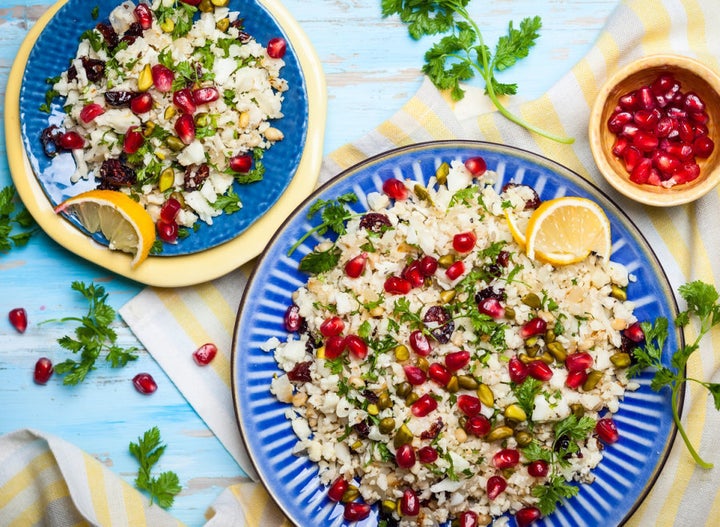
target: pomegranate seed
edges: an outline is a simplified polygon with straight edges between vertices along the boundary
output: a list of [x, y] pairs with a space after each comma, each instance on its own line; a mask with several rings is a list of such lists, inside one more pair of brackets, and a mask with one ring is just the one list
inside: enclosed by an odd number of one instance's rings
[[639, 108], [638, 97], [637, 91], [633, 91], [624, 95], [619, 98], [619, 104], [622, 109], [629, 111], [635, 110]]
[[629, 112], [625, 111], [612, 114], [608, 121], [608, 129], [614, 133], [619, 133], [624, 129], [625, 125], [633, 121], [633, 115]]
[[490, 431], [492, 426], [488, 418], [481, 414], [469, 417], [468, 418], [464, 428], [467, 433], [480, 437], [487, 435]]
[[339, 502], [342, 498], [350, 483], [341, 477], [338, 477], [332, 484], [329, 489], [327, 494], [329, 499], [335, 502]]
[[133, 112], [137, 114], [141, 114], [146, 113], [152, 109], [153, 105], [153, 99], [151, 94], [147, 92], [143, 92], [133, 97], [130, 102], [130, 107]]
[[185, 88], [178, 90], [173, 93], [173, 103], [182, 113], [187, 114], [193, 114], [196, 110], [196, 104], [193, 98], [192, 91], [188, 88]]
[[658, 147], [659, 141], [656, 136], [646, 132], [640, 131], [633, 137], [632, 144], [642, 152], [650, 152]]
[[347, 276], [352, 278], [356, 278], [362, 275], [365, 269], [368, 257], [368, 253], [361, 253], [348, 261], [345, 265], [344, 269]]
[[478, 515], [473, 511], [463, 511], [458, 517], [458, 527], [478, 527]]
[[633, 119], [640, 129], [645, 130], [654, 130], [659, 122], [661, 115], [660, 111], [656, 108], [652, 110], [644, 110], [646, 109], [639, 110], [633, 114]]
[[217, 353], [217, 347], [212, 343], [205, 343], [193, 352], [193, 358], [196, 363], [200, 366], [205, 366], [209, 364], [215, 357]]
[[643, 342], [645, 339], [645, 335], [640, 323], [636, 322], [629, 326], [623, 331], [623, 335], [632, 341], [632, 342], [639, 343]]
[[176, 132], [178, 136], [184, 144], [189, 145], [195, 138], [195, 124], [192, 116], [188, 114], [182, 114], [177, 120], [174, 126]]
[[413, 330], [409, 336], [409, 342], [410, 346], [417, 355], [424, 356], [428, 356], [432, 350], [430, 342], [426, 335], [420, 330]]
[[[668, 137], [675, 127], [674, 121], [670, 117], [665, 116], [660, 119], [655, 129], [655, 135], [659, 137], [659, 138]], [[621, 155], [620, 153], [615, 155]]]
[[478, 177], [483, 175], [487, 171], [487, 166], [484, 158], [480, 157], [472, 157], [467, 159], [463, 164], [473, 177]]
[[518, 527], [528, 527], [535, 521], [541, 518], [542, 514], [538, 508], [533, 506], [528, 506], [517, 511], [515, 515], [515, 519]]
[[669, 117], [677, 121], [681, 121], [686, 120], [688, 115], [687, 112], [679, 108], [672, 106], [667, 109], [666, 114]]
[[650, 176], [652, 168], [652, 160], [648, 158], [642, 157], [639, 161], [637, 165], [633, 168], [630, 174], [630, 180], [634, 182], [639, 184], [643, 184], [647, 182]]
[[596, 423], [595, 432], [598, 436], [600, 440], [607, 444], [613, 444], [619, 440], [619, 434], [615, 422], [610, 418], [602, 418]]
[[84, 147], [85, 143], [84, 139], [76, 132], [72, 131], [68, 131], [61, 134], [59, 138], [59, 144], [63, 149], [68, 150], [73, 150], [80, 149]]
[[179, 228], [178, 224], [174, 221], [166, 221], [161, 218], [156, 222], [156, 228], [158, 235], [164, 242], [169, 243], [175, 243], [177, 240], [179, 232]]
[[458, 278], [463, 275], [465, 271], [465, 267], [463, 261], [456, 261], [447, 268], [445, 272], [446, 276], [451, 280], [454, 280]]
[[523, 339], [527, 339], [533, 336], [544, 334], [547, 328], [547, 322], [543, 319], [539, 317], [536, 317], [524, 323], [520, 330], [520, 335]]
[[395, 456], [395, 460], [398, 467], [408, 469], [412, 467], [416, 462], [416, 456], [414, 448], [409, 444], [404, 444], [397, 449]]
[[195, 104], [204, 104], [215, 101], [219, 98], [219, 91], [214, 87], [203, 87], [192, 91], [192, 97]]
[[416, 401], [411, 405], [411, 412], [417, 417], [422, 417], [426, 416], [437, 408], [438, 404], [434, 398], [428, 394], [424, 394]]
[[696, 138], [693, 142], [692, 147], [694, 152], [697, 157], [701, 158], [705, 158], [709, 157], [712, 153], [714, 149], [714, 142], [710, 138], [705, 135], [703, 135]]
[[486, 485], [486, 490], [488, 498], [491, 501], [498, 497], [501, 493], [505, 491], [507, 487], [507, 483], [503, 476], [495, 475], [488, 478]]
[[370, 514], [371, 510], [371, 506], [367, 503], [353, 502], [349, 502], [344, 505], [343, 518], [346, 520], [351, 522], [360, 521], [367, 518]]
[[493, 297], [488, 297], [481, 300], [478, 305], [478, 310], [482, 313], [494, 319], [499, 319], [505, 317], [505, 309], [497, 298]]
[[127, 154], [133, 154], [137, 152], [144, 143], [145, 139], [143, 135], [135, 126], [129, 128], [124, 137], [123, 144], [123, 151]]
[[15, 308], [9, 311], [8, 316], [9, 320], [12, 325], [19, 333], [23, 333], [26, 331], [28, 322], [26, 310], [23, 308]]
[[705, 111], [705, 104], [702, 100], [696, 93], [692, 92], [688, 92], [685, 96], [683, 103], [683, 108], [690, 112], [701, 112]]
[[282, 58], [285, 54], [287, 49], [287, 45], [286, 40], [280, 37], [276, 37], [269, 40], [267, 47], [267, 52], [270, 57], [277, 59]]
[[454, 235], [453, 240], [453, 247], [457, 252], [462, 253], [467, 253], [471, 251], [474, 247], [477, 241], [477, 237], [473, 231], [469, 231]]
[[548, 476], [549, 470], [549, 465], [547, 461], [543, 460], [537, 460], [530, 463], [527, 468], [529, 475], [540, 478]]
[[348, 350], [351, 355], [358, 359], [363, 359], [367, 356], [368, 352], [368, 345], [361, 337], [357, 335], [352, 334], [345, 337], [345, 344]]
[[420, 368], [416, 366], [410, 365], [405, 365], [404, 370], [405, 374], [408, 381], [411, 385], [421, 385], [427, 380], [427, 376], [425, 372]]
[[53, 365], [49, 358], [43, 357], [38, 359], [36, 363], [34, 368], [33, 379], [35, 383], [43, 385], [47, 383], [54, 371]]
[[517, 384], [522, 384], [522, 383], [528, 375], [529, 373], [528, 367], [517, 357], [512, 357], [508, 363], [508, 367], [511, 381]]
[[138, 392], [145, 395], [149, 395], [153, 393], [157, 390], [157, 385], [153, 377], [148, 373], [139, 373], [134, 377], [132, 381], [135, 388]]
[[467, 351], [461, 350], [462, 351], [452, 352], [446, 355], [444, 359], [446, 367], [450, 370], [455, 371], [459, 370], [463, 368], [469, 364], [471, 358], [471, 354]]
[[622, 157], [627, 148], [630, 146], [630, 142], [627, 137], [618, 136], [616, 139], [612, 148], [612, 153], [618, 157]]
[[591, 367], [593, 363], [593, 358], [589, 353], [585, 352], [577, 352], [569, 354], [566, 358], [565, 363], [566, 368], [571, 372], [585, 370]]
[[140, 25], [143, 30], [149, 29], [152, 25], [152, 12], [147, 4], [138, 4], [134, 10], [134, 15], [136, 20]]
[[700, 168], [698, 164], [693, 161], [683, 164], [679, 170], [674, 174], [674, 178], [678, 184], [685, 183], [693, 180], [698, 177], [700, 172]]
[[663, 150], [681, 160], [688, 160], [694, 155], [694, 151], [692, 146], [686, 144], [674, 142], [669, 142], [663, 149]]
[[403, 516], [418, 516], [420, 509], [420, 503], [418, 498], [415, 492], [411, 489], [405, 489], [402, 496], [400, 500], [400, 511]]
[[401, 274], [402, 278], [410, 282], [412, 287], [421, 287], [424, 283], [424, 276], [420, 268], [419, 261], [415, 260], [406, 266], [403, 270]]
[[392, 276], [387, 278], [384, 284], [384, 289], [387, 293], [397, 295], [403, 295], [409, 293], [412, 288], [412, 283], [402, 277]]
[[345, 338], [339, 335], [335, 335], [327, 338], [325, 342], [325, 358], [329, 359], [333, 359], [337, 358], [342, 355], [346, 348], [346, 343]]
[[433, 363], [429, 366], [428, 373], [428, 377], [432, 380], [442, 386], [447, 386], [452, 378], [452, 373], [443, 365], [439, 363]]
[[547, 381], [551, 379], [553, 375], [553, 372], [549, 365], [544, 362], [540, 360], [533, 360], [527, 364], [528, 372], [529, 376], [541, 381]]
[[701, 123], [697, 123], [694, 125], [694, 129], [695, 137], [704, 136], [708, 135], [709, 131], [707, 125]]
[[494, 466], [499, 469], [502, 470], [514, 467], [519, 463], [520, 455], [518, 450], [509, 448], [505, 448], [497, 452], [493, 457], [492, 461]]
[[695, 123], [700, 124], [706, 124], [709, 120], [709, 115], [705, 112], [694, 112], [689, 114], [690, 119]]
[[295, 332], [299, 331], [303, 323], [304, 319], [300, 316], [299, 311], [299, 307], [295, 304], [291, 304], [286, 310], [283, 319], [283, 323], [286, 331], [291, 332]]
[[665, 152], [659, 151], [655, 151], [652, 155], [653, 165], [657, 170], [669, 177], [680, 168], [681, 164], [680, 160], [674, 156]]
[[425, 277], [429, 277], [433, 275], [436, 271], [438, 267], [438, 263], [437, 259], [429, 255], [424, 255], [419, 261], [419, 268], [421, 272]]
[[85, 123], [89, 123], [99, 116], [105, 113], [105, 109], [100, 105], [96, 103], [90, 103], [83, 107], [80, 113], [80, 119]]
[[653, 109], [655, 106], [655, 99], [649, 86], [642, 86], [638, 91], [638, 101], [641, 109]]
[[476, 397], [471, 395], [463, 394], [457, 397], [457, 404], [460, 409], [466, 416], [471, 417], [479, 414], [481, 410], [481, 405], [480, 400]]
[[677, 86], [679, 90], [679, 85], [676, 84], [675, 80], [673, 76], [669, 74], [661, 74], [651, 83], [650, 87], [654, 95], [662, 95], [664, 96], [668, 94], [673, 86], [677, 85]]
[[178, 200], [170, 196], [162, 206], [160, 210], [160, 216], [163, 220], [168, 221], [175, 220], [182, 206]]
[[156, 64], [151, 69], [151, 74], [155, 88], [162, 93], [166, 93], [172, 90], [172, 87], [175, 76], [174, 72], [162, 64]]
[[437, 460], [439, 456], [438, 451], [434, 448], [430, 446], [424, 446], [417, 451], [417, 456], [420, 462], [426, 464], [433, 463]]
[[384, 193], [389, 197], [396, 200], [405, 200], [408, 196], [409, 192], [403, 182], [395, 178], [391, 178], [383, 182], [382, 188]]
[[336, 316], [332, 316], [322, 322], [319, 328], [321, 334], [326, 337], [336, 336], [341, 334], [345, 327], [344, 321], [340, 317]]
[[248, 173], [252, 167], [253, 159], [252, 155], [246, 154], [240, 154], [235, 156], [234, 156], [229, 159], [229, 166], [234, 172], [243, 173]]
[[568, 372], [568, 374], [565, 383], [566, 386], [572, 389], [577, 389], [581, 387], [585, 382], [588, 376], [587, 372], [583, 370]]
[[627, 171], [631, 172], [643, 156], [639, 150], [633, 146], [629, 146], [625, 151], [623, 155], [623, 160]]

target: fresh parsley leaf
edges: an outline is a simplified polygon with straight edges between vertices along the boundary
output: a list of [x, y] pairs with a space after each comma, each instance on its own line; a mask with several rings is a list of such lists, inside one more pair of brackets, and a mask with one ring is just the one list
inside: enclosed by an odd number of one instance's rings
[[493, 51], [485, 43], [480, 29], [467, 10], [469, 0], [381, 0], [383, 17], [398, 15], [405, 24], [411, 37], [417, 41], [425, 36], [443, 34], [442, 38], [430, 47], [424, 57], [423, 71], [438, 88], [449, 91], [454, 100], [463, 99], [465, 93], [460, 84], [479, 74], [484, 82], [486, 94], [501, 114], [511, 121], [545, 137], [563, 143], [572, 143], [573, 139], [549, 133], [513, 114], [500, 102], [499, 96], [516, 94], [517, 88], [516, 83], [501, 83], [494, 74], [505, 70], [527, 56], [539, 37], [542, 22], [539, 16], [524, 18], [517, 29], [510, 21], [506, 34], [500, 37]]
[[358, 198], [354, 193], [350, 192], [337, 197], [333, 200], [327, 200], [319, 199], [312, 203], [308, 210], [307, 217], [310, 219], [317, 214], [320, 213], [322, 221], [319, 225], [315, 226], [298, 239], [288, 252], [288, 256], [292, 254], [305, 240], [313, 234], [324, 235], [329, 229], [341, 236], [346, 232], [344, 224], [356, 214], [346, 204], [357, 202]]
[[70, 385], [76, 385], [83, 381], [90, 372], [95, 369], [95, 364], [102, 353], [106, 353], [106, 359], [114, 368], [124, 366], [129, 362], [137, 359], [136, 347], [122, 348], [116, 344], [117, 334], [111, 326], [116, 317], [116, 312], [107, 302], [108, 295], [103, 287], [93, 284], [87, 285], [82, 282], [76, 281], [72, 283], [72, 289], [78, 292], [89, 302], [88, 313], [82, 317], [68, 317], [58, 320], [49, 320], [44, 322], [67, 322], [72, 321], [80, 323], [74, 332], [74, 336], [65, 335], [57, 340], [61, 347], [79, 355], [79, 360], [69, 359], [56, 365], [54, 370], [60, 375], [64, 375], [63, 384]]
[[559, 503], [576, 495], [579, 491], [578, 487], [571, 485], [561, 475], [553, 475], [548, 478], [545, 484], [533, 487], [532, 494], [539, 499], [537, 506], [543, 515], [547, 515], [555, 510], [557, 503]]
[[299, 263], [299, 269], [300, 271], [312, 274], [318, 274], [329, 271], [335, 267], [339, 261], [341, 253], [340, 248], [333, 246], [326, 251], [313, 251], [304, 256]]
[[16, 196], [15, 186], [9, 185], [0, 189], [0, 253], [7, 252], [14, 248], [21, 247], [27, 244], [33, 234], [38, 230], [35, 226], [34, 219], [24, 207], [20, 206]]
[[135, 482], [136, 488], [147, 491], [150, 495], [150, 503], [157, 502], [160, 507], [168, 508], [172, 505], [174, 498], [182, 489], [177, 474], [171, 471], [164, 471], [156, 477], [151, 476], [152, 469], [157, 463], [167, 447], [161, 443], [160, 431], [156, 426], [145, 432], [142, 437], [138, 437], [138, 443], [129, 443], [129, 450], [139, 463], [140, 467]]
[[519, 405], [529, 418], [532, 416], [535, 405], [534, 401], [537, 394], [539, 394], [542, 388], [542, 382], [532, 377], [528, 376], [523, 382], [523, 383], [514, 387], [513, 391]]

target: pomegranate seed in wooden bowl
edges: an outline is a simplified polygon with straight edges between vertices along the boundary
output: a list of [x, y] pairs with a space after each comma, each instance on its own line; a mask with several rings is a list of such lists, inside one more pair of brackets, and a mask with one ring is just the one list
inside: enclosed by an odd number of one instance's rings
[[628, 64], [612, 75], [600, 89], [591, 112], [588, 132], [591, 149], [599, 170], [611, 186], [624, 195], [638, 202], [655, 206], [672, 206], [694, 201], [713, 189], [720, 181], [720, 149], [715, 146], [720, 140], [720, 75], [699, 61], [678, 55], [664, 54], [648, 56]]

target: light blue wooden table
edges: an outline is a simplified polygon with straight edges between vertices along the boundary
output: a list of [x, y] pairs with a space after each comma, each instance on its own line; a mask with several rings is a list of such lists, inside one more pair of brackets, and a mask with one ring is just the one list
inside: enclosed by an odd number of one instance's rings
[[[101, 363], [82, 385], [70, 388], [54, 381], [39, 387], [32, 382], [32, 370], [38, 356], [64, 357], [55, 341], [70, 329], [62, 325], [37, 325], [43, 320], [82, 315], [86, 309], [83, 299], [69, 288], [74, 280], [99, 283], [108, 290], [110, 303], [117, 309], [143, 289], [141, 285], [114, 275], [73, 255], [40, 233], [24, 248], [0, 255], [0, 435], [20, 428], [34, 428], [58, 435], [94, 455], [120, 476], [132, 483], [138, 467], [128, 453], [128, 443], [156, 424], [168, 446], [160, 468], [177, 472], [184, 488], [170, 512], [190, 526], [202, 525], [206, 509], [225, 487], [245, 475], [149, 355], [144, 350], [132, 368], [113, 370]], [[284, 4], [307, 33], [323, 64], [328, 90], [328, 113], [324, 153], [328, 152], [365, 134], [398, 110], [420, 85], [422, 58], [431, 41], [412, 41], [398, 19], [381, 17], [380, 0], [284, 0]], [[509, 70], [502, 79], [519, 82], [519, 96], [529, 100], [543, 93], [581, 58], [593, 42], [618, 0], [472, 0], [470, 7], [488, 43], [494, 43], [511, 19], [517, 24], [525, 16], [540, 15], [544, 21], [540, 39], [530, 56]], [[4, 96], [10, 66], [28, 29], [51, 3], [45, 0], [0, 0], [0, 92]], [[133, 372], [148, 371], [162, 387], [150, 398], [137, 393], [129, 382]], [[27, 332], [20, 336], [7, 321], [7, 313], [14, 307], [25, 307], [30, 321]], [[136, 339], [120, 321], [115, 328], [122, 346], [140, 346]], [[2, 135], [0, 170], [0, 188], [11, 183]]]

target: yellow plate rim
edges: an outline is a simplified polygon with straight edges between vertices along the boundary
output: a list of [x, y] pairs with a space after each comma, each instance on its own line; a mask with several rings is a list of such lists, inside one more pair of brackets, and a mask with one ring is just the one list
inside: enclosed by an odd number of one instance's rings
[[20, 93], [23, 75], [31, 51], [42, 31], [56, 13], [69, 0], [59, 0], [45, 12], [27, 34], [16, 56], [8, 78], [5, 103], [5, 125], [7, 154], [12, 180], [23, 203], [38, 224], [50, 238], [68, 250], [83, 258], [120, 275], [144, 284], [162, 287], [181, 287], [209, 281], [229, 273], [260, 254], [268, 241], [290, 212], [304, 200], [316, 186], [322, 161], [327, 110], [326, 83], [321, 62], [309, 39], [291, 15], [280, 3], [267, 0], [256, 0], [275, 18], [286, 33], [296, 50], [308, 91], [308, 125], [306, 141], [297, 171], [287, 188], [271, 208], [238, 237], [214, 248], [189, 255], [161, 257], [153, 255], [135, 269], [130, 268], [131, 255], [110, 250], [94, 241], [54, 211], [31, 167], [21, 136], [20, 109]]

